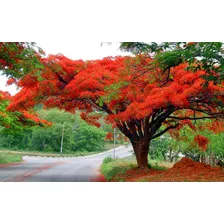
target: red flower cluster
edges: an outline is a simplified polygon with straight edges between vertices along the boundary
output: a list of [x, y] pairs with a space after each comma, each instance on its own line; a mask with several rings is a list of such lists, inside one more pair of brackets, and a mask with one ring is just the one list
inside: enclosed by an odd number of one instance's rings
[[16, 81], [14, 78], [9, 78], [7, 81], [7, 85], [11, 85], [17, 82]]
[[88, 123], [88, 124], [93, 125], [99, 128], [100, 126], [100, 124], [96, 121], [100, 118], [100, 114], [99, 116], [95, 115], [93, 116], [92, 114], [92, 116], [87, 114], [87, 113], [82, 112], [80, 115], [80, 117]]
[[39, 118], [38, 117], [37, 115], [29, 113], [26, 111], [22, 111], [23, 115], [24, 118], [32, 121], [36, 123], [37, 124], [44, 124], [50, 126], [52, 125], [52, 123], [45, 120], [43, 120]]
[[207, 145], [209, 141], [206, 137], [201, 135], [197, 135], [194, 139], [194, 141], [198, 144], [200, 148], [204, 151], [207, 149]]
[[113, 135], [110, 131], [109, 134], [108, 132], [105, 138], [107, 140], [113, 140]]

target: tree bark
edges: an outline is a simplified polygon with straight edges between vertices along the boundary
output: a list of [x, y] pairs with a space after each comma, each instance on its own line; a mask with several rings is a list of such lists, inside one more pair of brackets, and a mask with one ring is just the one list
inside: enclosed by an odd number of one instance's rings
[[145, 142], [142, 140], [132, 143], [133, 147], [136, 157], [137, 163], [139, 168], [149, 168], [148, 161], [149, 144], [149, 142]]

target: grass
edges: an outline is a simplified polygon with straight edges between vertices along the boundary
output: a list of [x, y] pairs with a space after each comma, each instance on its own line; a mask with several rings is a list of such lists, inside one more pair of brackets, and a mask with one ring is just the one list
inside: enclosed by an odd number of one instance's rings
[[[113, 159], [110, 157], [105, 158], [101, 166], [101, 172], [108, 181], [114, 180], [117, 181], [121, 182], [125, 181], [124, 176], [125, 174], [125, 177], [129, 177], [129, 175], [127, 172], [127, 171], [138, 168], [137, 167], [137, 163], [136, 160], [134, 156], [130, 156], [132, 157], [129, 157], [121, 159]], [[151, 168], [159, 171], [166, 170], [172, 167], [174, 165], [172, 164], [167, 162], [163, 162], [152, 160], [151, 161], [150, 159], [149, 164]], [[141, 178], [142, 179], [138, 181], [148, 181], [147, 179]], [[136, 170], [136, 173], [140, 173], [143, 171], [139, 170]]]
[[[73, 157], [86, 156], [95, 154], [110, 150], [111, 149], [113, 149], [114, 145], [110, 143], [106, 143], [104, 149], [96, 151], [89, 152], [87, 151], [78, 151], [70, 153], [66, 152], [62, 153], [62, 155], [59, 154], [61, 153], [53, 152], [43, 152], [31, 150], [22, 150], [4, 149], [5, 148], [0, 149], [0, 153], [3, 152], [12, 154], [16, 155], [27, 156], [35, 156], [52, 157]], [[117, 148], [120, 145], [116, 145]]]
[[[104, 151], [107, 151], [114, 148], [114, 144], [109, 142], [107, 142], [104, 147]], [[116, 144], [115, 147], [117, 147], [121, 146], [121, 144]]]
[[151, 165], [151, 168], [158, 170], [166, 170], [173, 167], [174, 163], [167, 162], [165, 161], [149, 160], [149, 164]]
[[0, 152], [0, 164], [4, 164], [17, 162], [21, 162], [22, 160], [22, 156], [17, 154], [5, 152]]
[[121, 175], [126, 173], [126, 171], [131, 169], [137, 167], [137, 164], [133, 157], [122, 159], [113, 159], [110, 157], [106, 157], [108, 158], [105, 158], [101, 166], [101, 172], [108, 181], [110, 181], [116, 176], [119, 182], [124, 180], [121, 178], [119, 180], [119, 176], [121, 173]]

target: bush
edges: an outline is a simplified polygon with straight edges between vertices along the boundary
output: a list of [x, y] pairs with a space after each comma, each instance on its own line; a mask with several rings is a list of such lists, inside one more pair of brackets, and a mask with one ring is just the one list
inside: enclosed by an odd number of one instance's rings
[[12, 163], [17, 162], [21, 162], [22, 160], [22, 156], [17, 154], [2, 152], [0, 152], [0, 164]]

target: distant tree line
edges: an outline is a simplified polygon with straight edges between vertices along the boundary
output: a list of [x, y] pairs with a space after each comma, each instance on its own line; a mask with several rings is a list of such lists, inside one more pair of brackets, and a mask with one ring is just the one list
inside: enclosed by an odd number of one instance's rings
[[0, 134], [0, 147], [4, 148], [25, 150], [34, 150], [52, 152], [59, 152], [61, 143], [62, 133], [63, 125], [64, 127], [64, 137], [63, 150], [64, 152], [87, 151], [98, 151], [102, 150], [105, 144], [105, 137], [110, 127], [104, 125], [103, 128], [99, 128], [89, 125], [84, 121], [80, 118], [79, 114], [73, 115], [64, 111], [57, 109], [44, 110], [37, 107], [38, 111], [37, 112], [39, 117], [48, 121], [52, 122], [52, 126], [44, 127], [35, 126], [31, 127], [25, 127], [19, 130], [14, 130], [1, 127]]

